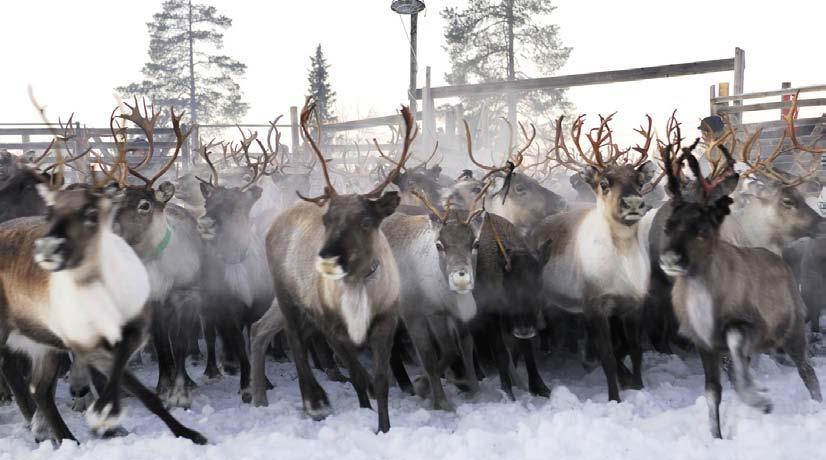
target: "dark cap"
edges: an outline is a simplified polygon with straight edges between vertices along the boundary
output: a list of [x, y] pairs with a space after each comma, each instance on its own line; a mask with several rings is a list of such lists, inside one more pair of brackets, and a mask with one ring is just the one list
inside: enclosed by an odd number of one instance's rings
[[722, 118], [716, 115], [702, 118], [700, 125], [696, 128], [705, 132], [711, 132], [716, 135], [719, 135], [723, 133], [724, 125]]

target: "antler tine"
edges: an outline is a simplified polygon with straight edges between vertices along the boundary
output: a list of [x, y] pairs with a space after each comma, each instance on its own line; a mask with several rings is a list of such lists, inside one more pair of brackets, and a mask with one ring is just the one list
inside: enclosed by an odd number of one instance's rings
[[653, 137], [653, 121], [651, 116], [647, 114], [646, 117], [648, 121], [648, 125], [647, 129], [642, 126], [634, 130], [645, 138], [645, 144], [641, 146], [638, 144], [632, 148], [642, 156], [634, 163], [634, 167], [640, 166], [644, 162], [647, 160], [649, 151]]
[[[300, 126], [306, 140], [310, 145], [321, 165], [323, 174], [325, 181], [324, 193], [318, 197], [312, 198], [305, 197], [296, 190], [296, 194], [303, 200], [314, 203], [321, 206], [329, 199], [337, 194], [330, 178], [327, 162], [320, 150], [318, 145], [309, 132], [307, 124], [312, 114], [315, 110], [315, 103], [308, 97], [302, 110], [300, 117]], [[317, 128], [320, 130], [320, 126]]]
[[415, 122], [408, 106], [401, 106], [401, 113], [405, 123], [405, 132], [404, 136], [403, 149], [399, 159], [398, 166], [390, 172], [383, 182], [363, 196], [372, 197], [379, 195], [384, 189], [388, 185], [396, 178], [407, 161], [410, 153], [410, 147], [418, 133], [418, 127]]
[[154, 153], [154, 129], [161, 111], [154, 111], [154, 105], [147, 107], [145, 99], [142, 100], [143, 104], [143, 114], [138, 103], [137, 97], [134, 97], [134, 107], [128, 103], [124, 102], [124, 104], [130, 111], [129, 115], [122, 113], [118, 115], [119, 118], [130, 121], [142, 129], [147, 138], [148, 150], [144, 158], [134, 169], [140, 169], [150, 162]]
[[536, 128], [534, 124], [530, 122], [530, 125], [532, 132], [530, 136], [528, 136], [527, 131], [524, 126], [520, 121], [519, 125], [526, 142], [524, 146], [519, 149], [514, 156], [516, 159], [514, 162], [514, 167], [520, 167], [524, 160], [524, 153], [533, 143], [535, 139], [536, 135]]
[[121, 125], [117, 122], [115, 113], [121, 108], [116, 106], [110, 115], [110, 129], [117, 152], [117, 156], [108, 173], [104, 167], [104, 162], [101, 158], [97, 159], [101, 167], [109, 178], [117, 181], [121, 186], [125, 187], [129, 184], [127, 178], [130, 173], [147, 184], [148, 187], [151, 180], [136, 171], [134, 171], [129, 167], [126, 159], [127, 141], [126, 127]]
[[373, 138], [373, 142], [376, 147], [381, 158], [382, 158], [393, 165], [398, 167], [399, 163], [392, 159], [389, 155], [385, 154], [378, 143], [376, 138]]
[[427, 197], [421, 194], [417, 190], [412, 190], [410, 193], [420, 200], [425, 207], [442, 223], [446, 223], [449, 216], [449, 204], [447, 205], [444, 213], [440, 212], [430, 201]]
[[[561, 115], [555, 122], [555, 138], [552, 150], [559, 165], [569, 170], [577, 172], [581, 172], [582, 168], [568, 148], [565, 142], [562, 123], [565, 115]], [[563, 159], [560, 152], [564, 153], [566, 159]]]
[[[191, 125], [184, 133], [181, 127], [181, 120], [186, 111], [182, 111], [180, 115], [175, 116], [174, 107], [170, 107], [170, 112], [173, 129], [176, 139], [176, 145], [173, 154], [160, 170], [152, 177], [147, 185], [147, 188], [151, 188], [154, 183], [168, 171], [175, 162], [178, 157], [187, 137], [189, 136], [193, 128]], [[130, 169], [132, 173], [134, 172]]]
[[793, 148], [799, 151], [808, 153], [812, 156], [809, 168], [800, 175], [788, 182], [784, 181], [784, 184], [788, 186], [797, 186], [807, 181], [812, 177], [817, 174], [823, 153], [826, 153], [826, 148], [817, 148], [815, 146], [819, 139], [815, 139], [811, 145], [807, 146], [801, 145], [798, 141], [794, 124], [794, 119], [798, 106], [799, 91], [798, 90], [792, 98], [792, 106], [784, 116], [787, 126], [788, 135], [792, 143]]
[[466, 140], [467, 153], [469, 158], [474, 165], [484, 170], [490, 171], [498, 169], [497, 168], [490, 166], [485, 165], [477, 161], [473, 155], [472, 139], [469, 126], [466, 120], [463, 120], [465, 130]]
[[211, 171], [210, 180], [209, 185], [216, 186], [217, 188], [219, 178], [217, 170], [214, 164], [210, 158], [210, 149], [216, 145], [222, 145], [222, 150], [226, 153], [227, 148], [226, 144], [222, 143], [214, 144], [214, 139], [210, 141], [205, 145], [202, 145], [200, 153], [202, 157]]

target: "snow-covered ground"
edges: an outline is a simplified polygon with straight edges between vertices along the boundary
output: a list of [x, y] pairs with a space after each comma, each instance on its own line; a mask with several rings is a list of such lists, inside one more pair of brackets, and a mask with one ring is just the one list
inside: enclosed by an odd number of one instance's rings
[[[358, 408], [356, 396], [350, 385], [330, 382], [321, 373], [317, 376], [329, 394], [335, 413], [323, 422], [315, 422], [303, 415], [294, 366], [290, 363], [268, 363], [268, 376], [278, 386], [269, 392], [270, 407], [257, 409], [239, 402], [237, 376], [209, 382], [199, 379], [192, 410], [174, 410], [180, 421], [206, 434], [211, 444], [203, 447], [173, 438], [164, 425], [129, 397], [125, 425], [131, 434], [127, 437], [105, 440], [91, 438], [81, 415], [68, 409], [68, 388], [62, 381], [58, 389], [59, 404], [68, 424], [83, 444], [65, 443], [55, 451], [50, 443], [35, 444], [15, 406], [0, 407], [0, 460], [53, 459], [343, 459], [613, 459], [617, 458], [662, 459], [826, 459], [826, 406], [811, 401], [795, 370], [764, 356], [756, 362], [756, 377], [769, 388], [775, 404], [775, 412], [766, 416], [742, 405], [725, 382], [722, 412], [724, 441], [710, 438], [701, 367], [698, 358], [645, 354], [644, 391], [623, 391], [623, 404], [608, 403], [602, 370], [585, 372], [576, 359], [544, 358], [543, 373], [553, 392], [550, 400], [535, 397], [517, 389], [517, 402], [510, 402], [498, 389], [498, 379], [487, 379], [480, 394], [467, 398], [448, 385], [449, 395], [458, 408], [454, 414], [430, 410], [426, 401], [401, 394], [397, 387], [391, 389], [390, 412], [392, 428], [389, 434], [373, 434], [377, 424], [375, 412]], [[146, 383], [155, 385], [155, 366], [148, 364], [138, 372]], [[821, 380], [826, 382], [826, 357], [816, 357], [815, 362]], [[193, 375], [200, 375], [201, 368], [192, 368]]]

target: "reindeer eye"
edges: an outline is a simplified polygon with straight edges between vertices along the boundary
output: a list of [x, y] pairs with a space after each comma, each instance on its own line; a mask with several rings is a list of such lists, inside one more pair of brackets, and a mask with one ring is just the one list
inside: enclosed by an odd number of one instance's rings
[[518, 193], [522, 194], [525, 190], [523, 186], [518, 184], [514, 187], [514, 190]]
[[151, 210], [152, 206], [150, 202], [149, 201], [144, 199], [140, 201], [137, 207], [138, 212], [142, 214], [148, 213]]
[[480, 246], [479, 240], [475, 240], [472, 246], [472, 250], [475, 251], [473, 252], [478, 251], [478, 250]]
[[443, 252], [444, 251], [444, 247], [441, 241], [436, 241], [436, 247], [439, 252]]
[[782, 201], [783, 206], [788, 207], [786, 208], [791, 208], [795, 207], [795, 201], [790, 198], [784, 198]]
[[475, 187], [470, 191], [474, 194], [479, 194], [481, 192], [481, 188], [479, 187]]
[[84, 213], [84, 225], [93, 226], [97, 224], [98, 220], [98, 210], [95, 208], [87, 208]]

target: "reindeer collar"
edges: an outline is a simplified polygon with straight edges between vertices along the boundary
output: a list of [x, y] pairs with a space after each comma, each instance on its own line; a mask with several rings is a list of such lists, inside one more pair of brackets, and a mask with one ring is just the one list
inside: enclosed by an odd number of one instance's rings
[[171, 226], [167, 225], [165, 234], [163, 238], [155, 248], [151, 255], [153, 258], [158, 257], [166, 249], [169, 244], [171, 240], [173, 231]]

